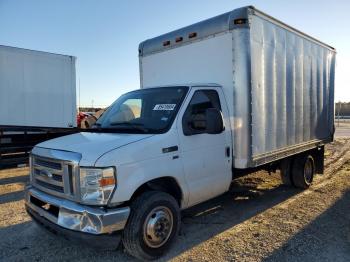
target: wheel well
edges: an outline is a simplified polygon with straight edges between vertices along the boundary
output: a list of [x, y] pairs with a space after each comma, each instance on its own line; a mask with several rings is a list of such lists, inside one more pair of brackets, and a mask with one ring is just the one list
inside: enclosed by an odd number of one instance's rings
[[323, 174], [324, 172], [324, 146], [322, 146], [315, 149], [314, 150], [312, 154], [313, 158], [314, 158], [315, 170], [317, 174]]
[[294, 161], [295, 158], [301, 155], [310, 155], [312, 156], [314, 160], [315, 172], [317, 174], [323, 174], [324, 170], [324, 146], [319, 146], [319, 147], [303, 152], [297, 154], [281, 160], [278, 163], [279, 170], [280, 169], [284, 167], [282, 167], [283, 163], [283, 160], [292, 161]]
[[175, 179], [171, 177], [162, 177], [160, 178], [154, 179], [147, 182], [140, 186], [133, 194], [131, 198], [131, 202], [132, 201], [140, 195], [145, 192], [154, 190], [155, 191], [159, 191], [167, 193], [174, 197], [178, 203], [181, 208], [181, 201], [183, 197], [181, 188]]

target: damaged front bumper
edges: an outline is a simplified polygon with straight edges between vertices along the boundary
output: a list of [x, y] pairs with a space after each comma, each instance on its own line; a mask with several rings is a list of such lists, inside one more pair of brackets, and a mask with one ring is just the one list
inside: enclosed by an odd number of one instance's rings
[[74, 202], [49, 195], [30, 186], [25, 190], [25, 202], [27, 211], [39, 224], [46, 223], [45, 228], [55, 224], [55, 231], [60, 228], [66, 232], [69, 230], [96, 236], [103, 235], [110, 235], [118, 231], [122, 230], [125, 226], [130, 213], [130, 207], [125, 207], [112, 209], [108, 209], [96, 207], [91, 207], [78, 204]]

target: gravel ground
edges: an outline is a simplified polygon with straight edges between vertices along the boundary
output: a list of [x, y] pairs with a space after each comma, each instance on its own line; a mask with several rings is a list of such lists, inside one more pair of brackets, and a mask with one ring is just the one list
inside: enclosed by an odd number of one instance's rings
[[[326, 173], [322, 176], [318, 176], [310, 190], [302, 191], [281, 185], [278, 173], [269, 174], [264, 172], [257, 172], [235, 181], [230, 192], [184, 212], [181, 234], [168, 255], [161, 260], [188, 261], [313, 261], [350, 261], [350, 139], [338, 138], [335, 142], [327, 146], [326, 155]], [[20, 168], [0, 171], [0, 261], [127, 261], [134, 260], [121, 249], [114, 251], [102, 251], [75, 244], [47, 233], [33, 223], [24, 211], [23, 189], [28, 180], [28, 168]]]

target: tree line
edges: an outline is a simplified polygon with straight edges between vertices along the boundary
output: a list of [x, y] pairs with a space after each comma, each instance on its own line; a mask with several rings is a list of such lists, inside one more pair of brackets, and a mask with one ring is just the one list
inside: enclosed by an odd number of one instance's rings
[[350, 102], [337, 102], [335, 105], [335, 113], [336, 115], [345, 116], [350, 116]]

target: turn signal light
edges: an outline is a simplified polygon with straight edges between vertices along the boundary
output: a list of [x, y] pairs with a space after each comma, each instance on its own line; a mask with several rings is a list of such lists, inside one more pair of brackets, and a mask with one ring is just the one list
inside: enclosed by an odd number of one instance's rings
[[115, 178], [113, 177], [105, 177], [107, 178], [103, 178], [98, 182], [100, 182], [100, 186], [103, 187], [111, 185], [115, 185], [116, 184], [115, 182]]

